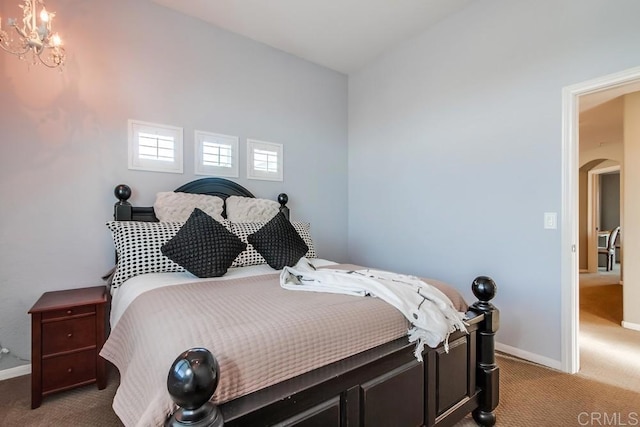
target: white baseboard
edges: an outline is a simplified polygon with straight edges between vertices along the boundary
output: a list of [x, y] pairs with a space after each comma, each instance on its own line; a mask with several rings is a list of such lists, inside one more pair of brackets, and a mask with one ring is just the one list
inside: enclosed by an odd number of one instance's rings
[[31, 364], [23, 365], [3, 370], [0, 370], [0, 381], [20, 376], [27, 375], [31, 373]]
[[622, 321], [621, 324], [622, 327], [633, 330], [640, 331], [640, 324], [633, 323], [624, 321]]
[[498, 351], [529, 361], [558, 370], [561, 370], [561, 361], [556, 360], [543, 356], [500, 343], [496, 343], [495, 346], [497, 351]]

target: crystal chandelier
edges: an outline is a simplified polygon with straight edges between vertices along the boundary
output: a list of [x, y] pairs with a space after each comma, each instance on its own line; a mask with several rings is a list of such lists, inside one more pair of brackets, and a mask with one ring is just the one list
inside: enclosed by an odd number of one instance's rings
[[[15, 32], [10, 34], [2, 28], [2, 21], [0, 17], [0, 48], [23, 59], [30, 51], [34, 64], [41, 63], [50, 68], [60, 67], [64, 63], [65, 53], [58, 33], [52, 34], [52, 23], [55, 13], [47, 12], [43, 0], [25, 0], [19, 7], [24, 10], [21, 22], [14, 18], [8, 18], [8, 26], [13, 28]], [[41, 6], [38, 26], [37, 11], [37, 6]]]

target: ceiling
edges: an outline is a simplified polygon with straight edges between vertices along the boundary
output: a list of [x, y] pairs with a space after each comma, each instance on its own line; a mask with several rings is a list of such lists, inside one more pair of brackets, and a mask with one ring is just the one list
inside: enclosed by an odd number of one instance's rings
[[[471, 4], [472, 0], [188, 0], [151, 0], [156, 3], [291, 54], [345, 74], [356, 72], [385, 52], [405, 40], [417, 35]], [[584, 139], [584, 148], [597, 144], [609, 143], [607, 135], [613, 135], [612, 129], [620, 129], [622, 119], [619, 103], [612, 101], [624, 94], [640, 90], [640, 81], [581, 96], [579, 102], [581, 134], [593, 137]]]
[[623, 140], [624, 106], [622, 97], [627, 94], [640, 91], [640, 80], [638, 80], [603, 90], [588, 94], [579, 97], [579, 128], [580, 142], [579, 147], [580, 151], [588, 151], [605, 145], [622, 144]]
[[469, 5], [472, 0], [188, 0], [152, 0], [156, 3], [213, 24], [217, 26], [345, 74], [356, 72], [387, 50], [407, 39], [416, 35]]
[[640, 91], [640, 80], [638, 80], [617, 86], [585, 95], [581, 96], [579, 99], [579, 109], [581, 113], [590, 110], [611, 100], [629, 93]]

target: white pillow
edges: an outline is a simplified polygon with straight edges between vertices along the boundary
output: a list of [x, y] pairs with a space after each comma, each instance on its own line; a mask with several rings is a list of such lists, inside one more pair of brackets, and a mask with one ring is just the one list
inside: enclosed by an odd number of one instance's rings
[[199, 194], [194, 194], [179, 192], [158, 192], [154, 205], [154, 212], [159, 221], [164, 222], [186, 222], [189, 217], [195, 208], [199, 208], [217, 221], [222, 222], [224, 219], [222, 215], [224, 205], [224, 201], [221, 197]]
[[267, 222], [273, 218], [279, 212], [280, 204], [273, 200], [237, 196], [229, 196], [226, 200], [226, 215], [228, 220], [239, 223]]

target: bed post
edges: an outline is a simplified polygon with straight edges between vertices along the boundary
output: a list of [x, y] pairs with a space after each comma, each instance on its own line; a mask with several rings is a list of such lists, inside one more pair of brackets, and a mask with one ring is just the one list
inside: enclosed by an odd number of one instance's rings
[[211, 352], [204, 348], [191, 348], [178, 356], [173, 363], [167, 378], [167, 389], [172, 399], [178, 407], [165, 422], [164, 427], [224, 427], [224, 420], [218, 407], [210, 401], [217, 387], [219, 379], [219, 364]]
[[131, 189], [129, 186], [122, 184], [116, 186], [114, 190], [114, 194], [118, 200], [114, 206], [114, 219], [117, 221], [127, 221], [132, 219], [132, 209], [131, 205], [128, 201], [131, 195]]
[[499, 327], [499, 310], [489, 301], [495, 297], [497, 289], [495, 282], [490, 277], [484, 276], [479, 276], [472, 282], [472, 291], [479, 300], [470, 307], [474, 311], [484, 315], [484, 320], [478, 331], [477, 372], [477, 380], [480, 388], [479, 405], [473, 412], [473, 417], [481, 426], [494, 426], [496, 422], [495, 410], [499, 402], [499, 370], [495, 358], [495, 334]]
[[287, 194], [283, 193], [278, 194], [278, 199], [277, 199], [281, 206], [280, 206], [279, 210], [284, 214], [286, 218], [290, 220], [290, 213], [289, 209], [286, 205], [287, 201], [288, 203], [288, 198]]

